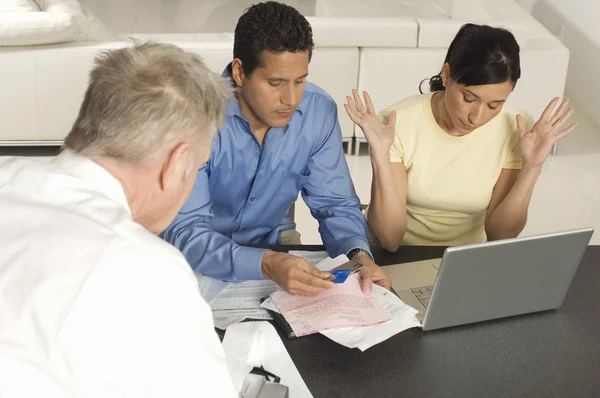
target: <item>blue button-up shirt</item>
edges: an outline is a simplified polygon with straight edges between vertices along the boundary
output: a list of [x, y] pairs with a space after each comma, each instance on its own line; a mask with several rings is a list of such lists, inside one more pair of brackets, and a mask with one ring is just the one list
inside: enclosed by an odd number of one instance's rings
[[369, 246], [365, 237], [366, 225], [342, 149], [342, 139], [335, 102], [318, 86], [307, 83], [299, 106], [286, 127], [269, 129], [262, 147], [254, 135], [237, 102], [230, 102], [224, 125], [217, 134], [213, 142], [209, 161], [199, 169], [191, 196], [172, 224], [161, 236], [181, 250], [194, 270], [213, 278], [234, 281], [262, 279], [261, 266], [264, 250], [243, 245], [280, 244], [281, 232], [296, 227], [288, 216], [288, 210], [301, 192], [304, 200], [319, 223], [319, 230], [325, 247], [331, 257], [359, 248], [369, 252]]

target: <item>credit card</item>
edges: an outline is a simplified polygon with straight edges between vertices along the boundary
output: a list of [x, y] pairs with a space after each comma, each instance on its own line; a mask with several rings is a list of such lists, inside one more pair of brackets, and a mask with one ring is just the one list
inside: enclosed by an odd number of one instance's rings
[[329, 272], [335, 277], [331, 280], [332, 282], [340, 284], [345, 282], [348, 277], [352, 274], [352, 270], [333, 270]]

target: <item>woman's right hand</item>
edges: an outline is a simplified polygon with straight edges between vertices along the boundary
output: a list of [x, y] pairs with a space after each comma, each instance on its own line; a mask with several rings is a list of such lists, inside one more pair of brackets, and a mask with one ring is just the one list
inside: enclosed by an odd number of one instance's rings
[[363, 92], [366, 106], [362, 102], [357, 90], [352, 90], [353, 98], [347, 95], [347, 102], [344, 106], [351, 120], [359, 126], [363, 132], [371, 148], [372, 154], [376, 156], [388, 155], [395, 138], [395, 133], [396, 115], [395, 111], [391, 112], [386, 123], [382, 123], [377, 116], [370, 97], [366, 91]]

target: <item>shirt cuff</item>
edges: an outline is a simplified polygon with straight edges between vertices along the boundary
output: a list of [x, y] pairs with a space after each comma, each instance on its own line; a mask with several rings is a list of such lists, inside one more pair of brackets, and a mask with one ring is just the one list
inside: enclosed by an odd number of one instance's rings
[[240, 246], [238, 246], [234, 254], [235, 274], [236, 279], [241, 280], [263, 280], [265, 279], [262, 274], [262, 258], [267, 250], [263, 249]]
[[369, 246], [368, 242], [359, 238], [352, 238], [349, 239], [341, 245], [342, 253], [348, 255], [349, 252], [355, 249], [361, 249], [367, 252], [374, 262], [374, 259]]

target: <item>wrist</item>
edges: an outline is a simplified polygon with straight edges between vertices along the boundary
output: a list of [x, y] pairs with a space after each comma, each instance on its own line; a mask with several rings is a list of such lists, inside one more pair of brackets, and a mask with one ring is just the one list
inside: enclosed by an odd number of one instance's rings
[[261, 263], [261, 272], [264, 278], [269, 279], [273, 279], [271, 278], [271, 274], [272, 266], [274, 261], [274, 257], [278, 254], [276, 252], [269, 250], [264, 253]]
[[381, 162], [389, 161], [389, 149], [387, 150], [375, 150], [371, 147], [370, 153], [370, 157], [372, 161]]
[[355, 260], [359, 262], [360, 262], [361, 259], [372, 261], [372, 257], [371, 256], [366, 250], [360, 248], [356, 248], [347, 253], [347, 257], [351, 260]]
[[521, 173], [525, 176], [531, 176], [536, 178], [540, 176], [542, 171], [542, 164], [538, 165], [532, 165], [528, 163], [524, 162], [522, 167], [521, 169]]

